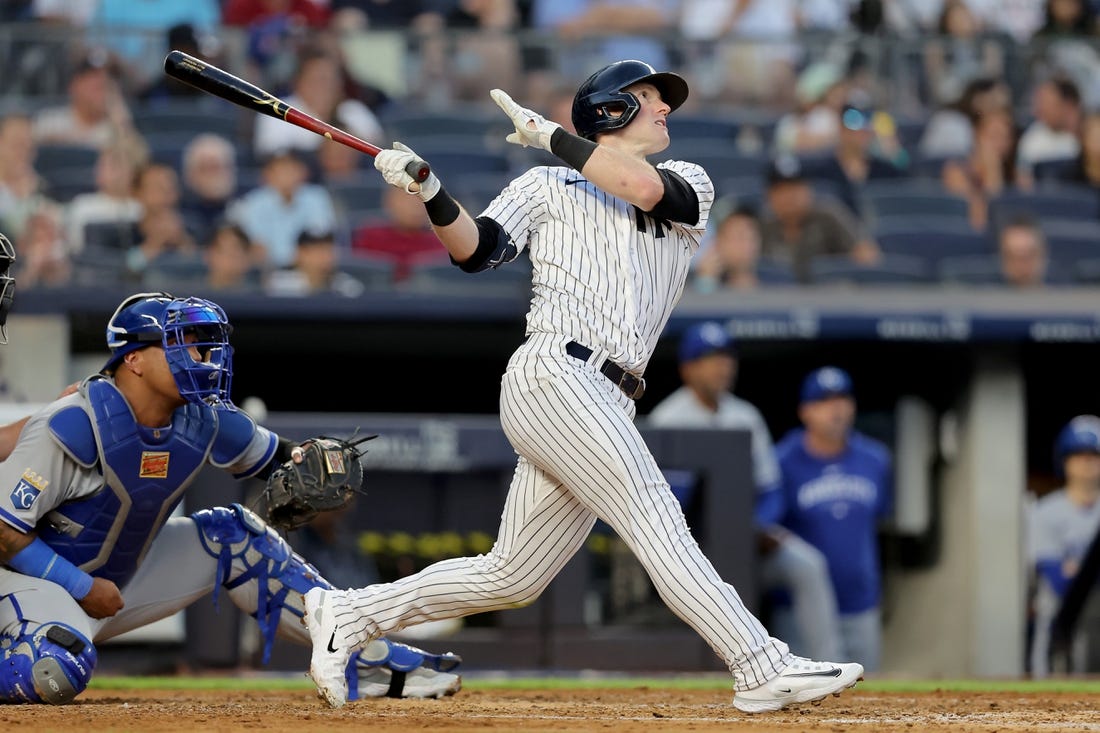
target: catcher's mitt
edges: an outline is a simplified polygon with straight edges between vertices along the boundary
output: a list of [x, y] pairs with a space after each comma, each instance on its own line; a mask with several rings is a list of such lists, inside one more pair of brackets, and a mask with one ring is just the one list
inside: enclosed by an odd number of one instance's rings
[[357, 445], [376, 436], [368, 436], [351, 441], [322, 436], [310, 439], [293, 450], [301, 453], [301, 461], [289, 460], [273, 470], [268, 479], [264, 492], [267, 520], [272, 525], [289, 530], [299, 527], [308, 522], [320, 512], [342, 508], [348, 504], [356, 493], [364, 494], [364, 474], [359, 459], [363, 452]]

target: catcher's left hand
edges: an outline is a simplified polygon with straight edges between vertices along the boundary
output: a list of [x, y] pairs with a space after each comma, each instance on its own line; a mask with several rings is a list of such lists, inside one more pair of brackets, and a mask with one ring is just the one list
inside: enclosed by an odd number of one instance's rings
[[376, 436], [366, 436], [353, 441], [324, 437], [310, 439], [292, 450], [292, 458], [276, 468], [268, 478], [265, 491], [267, 521], [274, 526], [293, 530], [308, 522], [320, 512], [342, 508], [350, 502], [355, 494], [363, 494], [364, 473], [359, 460], [363, 452], [357, 445]]

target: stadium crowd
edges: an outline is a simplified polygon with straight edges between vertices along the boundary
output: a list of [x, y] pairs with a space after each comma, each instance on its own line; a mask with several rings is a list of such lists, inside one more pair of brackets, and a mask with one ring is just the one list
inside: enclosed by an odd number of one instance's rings
[[[163, 76], [160, 60], [173, 47], [203, 57], [272, 91], [302, 110], [374, 143], [407, 142], [443, 174], [466, 207], [479, 211], [509, 179], [532, 163], [527, 151], [505, 150], [506, 121], [492, 106], [487, 90], [498, 86], [568, 127], [571, 91], [588, 72], [609, 60], [634, 57], [686, 74], [694, 95], [670, 122], [673, 144], [662, 156], [695, 160], [707, 167], [720, 197], [690, 287], [700, 292], [792, 285], [859, 284], [987, 285], [1026, 288], [1100, 283], [1100, 53], [1096, 52], [1100, 3], [1083, 0], [237, 0], [82, 0], [16, 0], [0, 6], [0, 49], [7, 71], [0, 83], [0, 229], [15, 240], [21, 288], [107, 283], [292, 295], [328, 292], [353, 297], [363, 291], [436, 282], [451, 269], [413, 197], [390, 194], [366, 156], [287, 124], [234, 107]], [[494, 272], [474, 285], [524, 286], [522, 264], [517, 278]]]

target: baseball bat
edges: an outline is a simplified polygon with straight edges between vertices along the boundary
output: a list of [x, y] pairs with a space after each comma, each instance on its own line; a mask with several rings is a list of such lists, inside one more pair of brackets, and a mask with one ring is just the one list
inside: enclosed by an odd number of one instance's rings
[[[381, 148], [320, 120], [297, 109], [264, 90], [217, 67], [178, 50], [171, 50], [164, 60], [164, 72], [169, 76], [203, 91], [238, 105], [282, 120], [372, 156], [381, 152]], [[432, 173], [429, 166], [424, 160], [414, 159], [404, 169], [416, 182], [422, 182]]]

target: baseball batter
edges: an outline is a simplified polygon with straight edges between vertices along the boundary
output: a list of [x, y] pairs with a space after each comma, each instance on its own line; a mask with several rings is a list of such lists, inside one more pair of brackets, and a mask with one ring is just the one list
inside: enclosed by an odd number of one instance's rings
[[634, 424], [635, 402], [644, 391], [643, 373], [672, 310], [680, 296], [713, 201], [713, 185], [701, 166], [679, 160], [652, 166], [646, 159], [669, 145], [669, 115], [685, 101], [689, 90], [683, 78], [634, 60], [614, 63], [593, 74], [576, 92], [572, 113], [577, 136], [516, 103], [497, 89], [491, 95], [516, 126], [507, 141], [550, 151], [566, 165], [534, 168], [517, 178], [475, 219], [461, 209], [433, 175], [417, 188], [404, 169], [416, 154], [400, 143], [376, 156], [375, 165], [389, 183], [415, 193], [424, 201], [435, 231], [457, 265], [469, 273], [504, 265], [526, 248], [533, 264], [533, 293], [524, 342], [511, 358], [501, 383], [500, 422], [519, 457], [495, 545], [485, 556], [444, 560], [400, 581], [356, 590], [307, 593], [305, 619], [313, 640], [311, 674], [329, 704], [340, 707], [347, 695], [342, 671], [350, 654], [384, 633], [416, 623], [531, 604], [584, 542], [597, 517], [607, 522], [639, 558], [666, 604], [705, 639], [728, 666], [734, 678], [734, 705], [744, 711], [776, 710], [792, 703], [819, 699], [854, 685], [864, 670], [857, 664], [819, 663], [791, 656], [785, 643], [771, 637], [704, 557], [685, 523], [681, 509]]
[[[108, 323], [107, 340], [112, 353], [103, 373], [86, 379], [76, 392], [49, 405], [29, 419], [11, 455], [0, 469], [0, 702], [68, 703], [86, 687], [97, 663], [96, 643], [171, 615], [212, 591], [216, 602], [221, 589], [259, 623], [265, 640], [265, 662], [276, 634], [304, 644], [309, 639], [300, 622], [302, 591], [330, 585], [255, 514], [239, 505], [202, 510], [190, 516], [168, 519], [199, 471], [207, 463], [242, 477], [262, 477], [294, 456], [296, 447], [255, 423], [228, 400], [232, 368], [228, 321], [220, 306], [200, 298], [175, 298], [163, 293], [142, 293], [124, 300]], [[346, 661], [354, 697], [381, 695], [435, 697], [456, 692], [461, 682], [451, 671], [460, 660], [381, 640]]]

